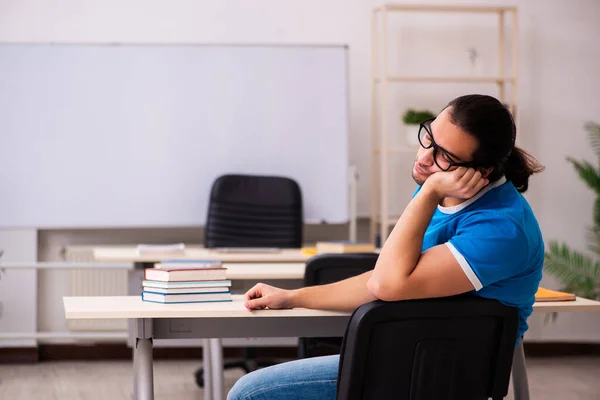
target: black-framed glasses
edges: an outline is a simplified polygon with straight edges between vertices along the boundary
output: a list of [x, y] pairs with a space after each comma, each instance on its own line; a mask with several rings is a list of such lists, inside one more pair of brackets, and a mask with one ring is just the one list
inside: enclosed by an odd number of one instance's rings
[[426, 149], [433, 147], [433, 158], [436, 165], [443, 171], [447, 171], [453, 167], [467, 167], [474, 168], [474, 162], [457, 162], [452, 159], [453, 155], [443, 148], [438, 145], [435, 141], [431, 129], [431, 123], [436, 119], [434, 118], [421, 122], [418, 133], [418, 140], [421, 146]]

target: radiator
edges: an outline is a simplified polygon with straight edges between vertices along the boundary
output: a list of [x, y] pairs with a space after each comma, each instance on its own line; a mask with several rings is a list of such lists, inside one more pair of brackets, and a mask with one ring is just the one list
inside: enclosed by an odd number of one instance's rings
[[[68, 282], [68, 296], [123, 296], [128, 294], [128, 270], [99, 270], [70, 270]], [[76, 320], [67, 320], [68, 329], [72, 331], [116, 331], [127, 330], [127, 320], [123, 319], [80, 319]], [[75, 249], [70, 249], [64, 253], [66, 261], [73, 262], [93, 262], [93, 256], [92, 249], [83, 247]]]

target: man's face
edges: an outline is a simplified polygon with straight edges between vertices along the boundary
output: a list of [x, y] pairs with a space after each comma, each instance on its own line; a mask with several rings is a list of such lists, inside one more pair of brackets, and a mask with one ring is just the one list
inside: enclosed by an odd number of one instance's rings
[[[439, 114], [429, 127], [430, 133], [422, 129], [421, 140], [423, 145], [419, 148], [412, 171], [412, 176], [414, 180], [418, 185], [422, 185], [429, 176], [434, 173], [446, 170], [451, 171], [458, 167], [453, 164], [460, 163], [467, 163], [473, 160], [473, 155], [477, 149], [478, 143], [476, 138], [462, 130], [451, 122], [449, 116], [448, 107]], [[436, 155], [434, 161], [434, 150], [437, 146]]]

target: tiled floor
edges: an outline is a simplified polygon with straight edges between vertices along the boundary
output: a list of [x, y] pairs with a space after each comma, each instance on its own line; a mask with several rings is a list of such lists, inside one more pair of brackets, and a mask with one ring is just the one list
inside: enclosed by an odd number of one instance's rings
[[[131, 364], [123, 361], [106, 362], [53, 362], [23, 365], [6, 364], [0, 366], [0, 399], [21, 400], [39, 399], [52, 400], [131, 400], [132, 386], [132, 371]], [[600, 400], [600, 358], [575, 357], [577, 358], [531, 358], [527, 361], [532, 400]], [[175, 399], [180, 400], [196, 400], [203, 399], [203, 391], [195, 386], [193, 374], [200, 363], [193, 361], [159, 361], [155, 361], [155, 400]], [[240, 371], [226, 371], [225, 382], [227, 391], [241, 375]]]

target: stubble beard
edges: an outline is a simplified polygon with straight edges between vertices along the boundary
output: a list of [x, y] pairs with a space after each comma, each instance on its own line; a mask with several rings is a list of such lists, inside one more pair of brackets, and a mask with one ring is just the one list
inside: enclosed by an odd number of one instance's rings
[[422, 186], [424, 184], [425, 180], [416, 176], [414, 172], [411, 173], [413, 179], [417, 185]]
[[426, 179], [427, 178], [420, 178], [414, 170], [415, 163], [413, 166], [411, 169], [411, 174], [412, 178], [417, 185], [422, 186], [424, 183]]

